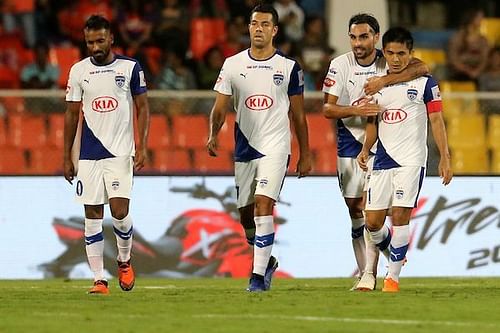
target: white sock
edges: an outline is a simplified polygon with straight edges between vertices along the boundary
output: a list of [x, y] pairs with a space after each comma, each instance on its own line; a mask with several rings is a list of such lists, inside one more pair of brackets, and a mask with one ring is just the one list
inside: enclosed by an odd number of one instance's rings
[[118, 253], [117, 260], [121, 262], [126, 262], [130, 259], [132, 246], [132, 240], [133, 231], [132, 220], [129, 214], [124, 219], [120, 220], [113, 218], [114, 233], [115, 233], [117, 244]]
[[94, 275], [94, 281], [100, 280], [104, 280], [104, 265], [103, 261], [104, 241], [103, 237], [102, 228], [103, 219], [91, 219], [85, 218], [85, 232], [84, 230], [86, 248], [86, 252], [90, 268]]
[[258, 274], [264, 276], [271, 254], [274, 241], [274, 227], [273, 216], [255, 216], [254, 219], [256, 226], [255, 240], [254, 247], [254, 254], [253, 273]]
[[366, 228], [364, 231], [364, 237], [366, 248], [366, 261], [365, 272], [372, 274], [376, 276], [377, 274], [378, 263], [379, 255], [379, 250], [374, 242], [371, 238], [370, 233]]
[[391, 234], [388, 227], [384, 224], [381, 229], [380, 229], [376, 231], [369, 231], [371, 239], [376, 245], [379, 250], [383, 253], [389, 263], [389, 247], [391, 240]]
[[390, 251], [391, 255], [390, 257], [389, 268], [387, 277], [392, 279], [395, 281], [399, 281], [399, 277], [406, 255], [408, 249], [410, 234], [409, 229], [409, 225], [404, 225], [402, 226], [393, 226], [393, 232], [392, 239], [390, 245]]
[[353, 250], [358, 267], [358, 275], [360, 276], [362, 275], [366, 265], [365, 242], [363, 235], [364, 233], [365, 220], [363, 216], [362, 218], [351, 218], [352, 227], [351, 232]]

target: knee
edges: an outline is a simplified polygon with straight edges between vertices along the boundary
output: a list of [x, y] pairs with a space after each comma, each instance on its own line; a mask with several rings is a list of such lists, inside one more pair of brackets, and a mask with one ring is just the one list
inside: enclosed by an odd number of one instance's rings
[[129, 212], [128, 211], [128, 207], [126, 207], [122, 208], [112, 209], [111, 214], [114, 219], [118, 220], [122, 220], [126, 218]]
[[274, 200], [268, 197], [267, 197], [259, 195], [255, 197], [255, 209], [254, 207], [255, 216], [262, 216], [271, 215], [273, 214]]

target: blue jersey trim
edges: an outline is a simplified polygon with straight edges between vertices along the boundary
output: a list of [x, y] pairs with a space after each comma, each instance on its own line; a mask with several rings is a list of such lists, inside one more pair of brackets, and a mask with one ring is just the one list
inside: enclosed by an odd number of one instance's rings
[[130, 88], [132, 95], [139, 95], [145, 93], [147, 90], [146, 86], [141, 87], [140, 82], [140, 77], [139, 72], [143, 71], [139, 63], [139, 62], [136, 61], [133, 69], [130, 84]]
[[[304, 88], [303, 79], [301, 80], [299, 76], [302, 69], [301, 68], [300, 66], [296, 61], [293, 67], [290, 77], [290, 79], [288, 89], [288, 94], [289, 96], [302, 94], [304, 92]], [[302, 85], [300, 84], [301, 82], [302, 80]]]
[[423, 99], [424, 103], [427, 103], [433, 100], [434, 100], [432, 92], [432, 88], [439, 85], [438, 84], [437, 82], [434, 78], [430, 76], [425, 76], [427, 77], [427, 81], [424, 90]]
[[94, 134], [90, 129], [87, 124], [85, 118], [83, 120], [82, 128], [81, 147], [79, 160], [98, 160], [115, 157], [115, 156], [108, 151], [100, 141]]
[[337, 153], [339, 157], [345, 157], [356, 158], [362, 150], [362, 143], [356, 140], [352, 134], [345, 126], [340, 118], [337, 122], [337, 147], [338, 153]]
[[377, 151], [375, 157], [373, 168], [373, 170], [384, 170], [391, 169], [396, 167], [400, 167], [400, 166], [387, 152], [381, 141], [379, 139], [377, 147]]
[[234, 130], [235, 136], [235, 154], [234, 152], [236, 162], [246, 162], [266, 156], [254, 149], [249, 143], [248, 140], [240, 129], [236, 121]]

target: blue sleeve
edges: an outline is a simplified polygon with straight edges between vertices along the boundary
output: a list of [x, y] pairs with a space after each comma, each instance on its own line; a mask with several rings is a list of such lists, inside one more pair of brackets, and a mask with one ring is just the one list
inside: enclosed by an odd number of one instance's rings
[[441, 100], [438, 84], [436, 80], [431, 76], [427, 76], [427, 80], [424, 91], [423, 98], [424, 103], [427, 103], [434, 100]]
[[144, 93], [147, 91], [146, 84], [144, 77], [144, 73], [139, 63], [137, 62], [136, 62], [133, 69], [131, 78], [130, 87], [132, 95], [139, 95]]
[[289, 96], [302, 94], [304, 91], [304, 81], [303, 72], [300, 66], [296, 61], [295, 63], [291, 73], [290, 78], [288, 89], [288, 94]]

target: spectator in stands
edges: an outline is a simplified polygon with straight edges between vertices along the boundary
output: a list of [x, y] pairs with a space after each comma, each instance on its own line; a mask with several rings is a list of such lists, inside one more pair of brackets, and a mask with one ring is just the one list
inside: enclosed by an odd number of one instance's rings
[[305, 16], [303, 11], [297, 4], [294, 0], [278, 0], [273, 3], [274, 7], [278, 13], [280, 19], [279, 23], [284, 29], [284, 33], [287, 38], [295, 42], [300, 40], [303, 35], [304, 18]]
[[21, 72], [21, 86], [25, 89], [46, 89], [57, 88], [57, 83], [60, 72], [59, 66], [49, 63], [49, 48], [47, 44], [39, 43], [34, 47], [35, 60], [34, 62], [25, 66]]
[[168, 48], [170, 45], [182, 43], [186, 44], [185, 48], [187, 48], [189, 25], [189, 19], [187, 13], [187, 9], [183, 6], [179, 0], [163, 0], [159, 12], [159, 16], [157, 24], [154, 27], [153, 33], [154, 43], [161, 48]]
[[[489, 62], [487, 68], [483, 74], [479, 78], [479, 89], [482, 91], [493, 91], [500, 92], [500, 46], [497, 46], [491, 50], [489, 57]], [[483, 109], [487, 112], [494, 113], [500, 113], [500, 104], [495, 100], [484, 100], [481, 104]]]
[[204, 54], [203, 61], [199, 63], [198, 70], [198, 89], [204, 89], [211, 90], [219, 75], [220, 69], [221, 69], [225, 59], [221, 51], [218, 47], [212, 47]]
[[300, 7], [305, 11], [306, 16], [324, 16], [325, 14], [325, 0], [300, 0], [299, 3]]
[[184, 56], [184, 51], [180, 48], [172, 48], [166, 50], [163, 55], [164, 59], [164, 65], [155, 81], [155, 87], [159, 89], [176, 90], [184, 90], [197, 89], [196, 80], [194, 75], [190, 68], [185, 65]]
[[150, 41], [153, 27], [154, 17], [154, 6], [150, 3], [143, 3], [138, 0], [128, 0], [123, 8], [119, 11], [118, 18], [118, 24], [119, 36], [127, 55], [134, 57], [141, 47]]
[[249, 23], [249, 17], [248, 15], [255, 6], [261, 2], [260, 0], [227, 0], [232, 20], [238, 20], [240, 19], [247, 24]]
[[222, 18], [228, 20], [230, 15], [229, 10], [227, 4], [225, 0], [214, 0], [210, 1], [196, 0], [191, 0], [189, 5], [189, 9], [191, 17], [213, 17]]
[[476, 81], [486, 67], [489, 49], [488, 42], [486, 38], [480, 33], [480, 24], [484, 14], [482, 10], [474, 10], [465, 13], [460, 28], [450, 39], [448, 53], [448, 60], [450, 72], [448, 77], [452, 80], [471, 80]]
[[234, 20], [228, 23], [227, 28], [227, 34], [226, 41], [222, 42], [221, 49], [224, 59], [231, 56], [241, 51], [248, 45], [246, 36], [241, 33], [240, 24], [238, 21]]
[[[4, 27], [5, 32], [10, 33], [21, 32], [24, 38], [24, 41], [27, 46], [31, 48], [36, 44], [36, 36], [34, 16], [35, 0], [4, 0], [0, 2], [0, 6], [2, 13], [3, 29]], [[23, 29], [18, 29], [19, 25]]]
[[329, 64], [333, 51], [328, 44], [324, 20], [318, 16], [314, 16], [306, 19], [305, 28], [305, 33], [301, 41], [296, 44], [297, 48], [298, 56], [302, 59], [304, 72], [308, 72], [312, 77], [315, 86], [318, 88], [322, 86], [324, 75], [328, 69]]

